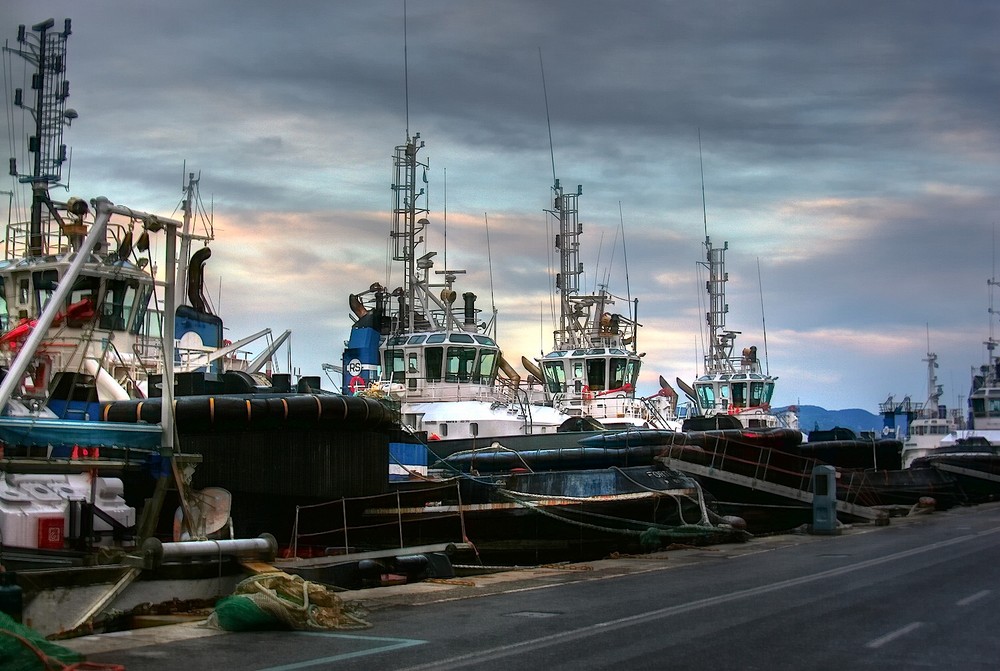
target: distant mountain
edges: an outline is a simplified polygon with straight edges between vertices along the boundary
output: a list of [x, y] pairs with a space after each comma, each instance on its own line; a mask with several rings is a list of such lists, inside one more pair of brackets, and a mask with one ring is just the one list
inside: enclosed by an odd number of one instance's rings
[[[816, 429], [827, 430], [837, 427], [841, 427], [850, 429], [859, 435], [863, 432], [873, 431], [880, 434], [883, 424], [881, 416], [859, 409], [827, 410], [821, 407], [808, 405], [798, 405], [799, 428], [806, 434]], [[783, 412], [787, 408], [774, 408], [777, 413]]]

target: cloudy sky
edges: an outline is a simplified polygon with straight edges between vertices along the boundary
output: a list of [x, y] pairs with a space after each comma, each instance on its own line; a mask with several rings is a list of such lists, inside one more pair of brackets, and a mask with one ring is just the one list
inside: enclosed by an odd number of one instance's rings
[[[949, 407], [966, 402], [971, 369], [983, 362], [990, 329], [988, 278], [995, 276], [1000, 167], [1000, 5], [993, 1], [812, 1], [408, 0], [404, 67], [404, 0], [258, 2], [6, 0], [0, 6], [1, 38], [14, 42], [17, 24], [72, 18], [68, 52], [70, 104], [80, 115], [64, 136], [73, 153], [69, 195], [109, 197], [114, 202], [169, 216], [181, 197], [183, 166], [201, 172], [202, 196], [214, 206], [216, 235], [207, 284], [234, 340], [264, 327], [293, 330], [291, 359], [303, 374], [319, 374], [322, 362], [338, 364], [350, 324], [347, 296], [385, 278], [393, 148], [410, 133], [421, 132], [430, 166], [431, 249], [447, 248], [448, 266], [468, 270], [461, 287], [498, 311], [499, 341], [513, 363], [551, 346], [549, 201], [553, 169], [566, 187], [582, 186], [584, 286], [607, 279], [617, 295], [639, 298], [640, 350], [647, 352], [640, 392], [655, 392], [657, 377], [692, 379], [703, 354], [703, 245], [706, 227], [715, 245], [728, 241], [728, 328], [741, 331], [738, 346], [756, 344], [780, 382], [775, 401], [874, 411], [889, 394], [925, 399], [927, 347], [939, 355], [938, 379]], [[20, 116], [5, 115], [5, 143], [21, 145]], [[23, 64], [5, 59], [4, 88], [20, 85]], [[550, 149], [540, 61], [544, 67], [552, 141]]]

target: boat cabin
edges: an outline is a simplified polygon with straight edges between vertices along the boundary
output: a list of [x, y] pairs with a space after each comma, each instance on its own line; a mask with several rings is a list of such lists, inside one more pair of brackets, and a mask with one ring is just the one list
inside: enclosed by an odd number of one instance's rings
[[[496, 381], [500, 360], [500, 350], [497, 344], [491, 337], [476, 333], [442, 331], [414, 334], [393, 335], [386, 338], [382, 347], [382, 381], [402, 385], [408, 397], [413, 400], [425, 395], [441, 400], [458, 395], [457, 382], [490, 389]], [[470, 391], [466, 388], [463, 396]]]
[[970, 419], [971, 423], [970, 428], [982, 430], [991, 429], [1000, 429], [1000, 385], [996, 385], [997, 372], [989, 366], [981, 366], [980, 374], [974, 377], [973, 386], [969, 399]]
[[541, 363], [547, 389], [552, 394], [567, 394], [581, 396], [632, 391], [635, 387], [641, 364], [638, 356], [620, 348], [598, 348], [593, 348], [553, 351], [545, 355]]
[[694, 383], [700, 409], [707, 414], [711, 412], [721, 412], [738, 413], [750, 408], [769, 406], [774, 390], [774, 378], [757, 373], [718, 373], [702, 375]]

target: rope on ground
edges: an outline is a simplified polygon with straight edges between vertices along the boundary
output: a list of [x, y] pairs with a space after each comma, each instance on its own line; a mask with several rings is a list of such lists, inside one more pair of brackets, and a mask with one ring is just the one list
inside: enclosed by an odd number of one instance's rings
[[333, 591], [322, 585], [305, 580], [299, 576], [276, 571], [252, 576], [237, 585], [233, 594], [219, 601], [213, 613], [208, 619], [206, 626], [232, 631], [285, 629], [302, 630], [347, 630], [368, 628], [372, 625], [361, 618], [359, 614], [348, 612], [348, 607]]

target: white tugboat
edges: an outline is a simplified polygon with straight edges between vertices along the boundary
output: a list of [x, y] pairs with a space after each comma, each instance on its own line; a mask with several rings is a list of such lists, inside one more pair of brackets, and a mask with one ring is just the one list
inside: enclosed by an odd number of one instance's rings
[[[580, 242], [583, 226], [578, 217], [578, 201], [583, 188], [567, 193], [556, 178], [552, 188], [554, 196], [553, 209], [547, 211], [558, 220], [559, 232], [555, 238], [555, 246], [561, 263], [555, 282], [560, 307], [559, 324], [554, 333], [554, 348], [535, 363], [522, 356], [522, 363], [529, 372], [543, 382], [547, 401], [556, 409], [573, 417], [591, 417], [610, 430], [635, 427], [680, 430], [680, 423], [675, 417], [677, 395], [667, 383], [661, 381], [661, 392], [648, 399], [637, 396], [636, 390], [643, 354], [636, 349], [639, 325], [635, 316], [639, 299], [628, 301], [628, 311], [625, 315], [612, 311], [617, 299], [603, 284], [594, 294], [581, 293], [580, 280], [584, 267], [579, 258]], [[663, 402], [653, 403], [654, 398]]]
[[693, 388], [678, 378], [678, 383], [694, 405], [695, 412], [712, 421], [719, 428], [771, 428], [788, 426], [772, 410], [770, 405], [777, 378], [764, 371], [756, 346], [749, 346], [734, 354], [736, 337], [741, 332], [726, 329], [725, 318], [729, 308], [725, 298], [725, 287], [728, 277], [725, 268], [725, 253], [728, 249], [728, 241], [721, 248], [713, 247], [710, 237], [706, 235], [704, 244], [706, 255], [708, 305], [707, 317], [709, 344], [704, 359], [704, 371], [694, 380]]
[[418, 171], [424, 180], [429, 166], [417, 157], [424, 144], [418, 133], [394, 149], [395, 180], [392, 187], [395, 201], [391, 234], [393, 260], [402, 266], [402, 285], [390, 290], [376, 281], [367, 290], [350, 296], [349, 303], [355, 321], [343, 353], [343, 393], [382, 394], [399, 402], [402, 422], [415, 431], [427, 431], [428, 439], [445, 441], [502, 436], [554, 433], [569, 416], [551, 406], [532, 403], [517, 371], [505, 360], [495, 337], [495, 314], [486, 320], [472, 292], [465, 292], [459, 305], [454, 281], [466, 271], [447, 268], [435, 270], [434, 251], [426, 251], [425, 240], [429, 225], [425, 190], [418, 187]]
[[902, 468], [909, 468], [914, 460], [932, 453], [939, 447], [944, 437], [963, 428], [964, 424], [959, 412], [948, 413], [947, 408], [939, 403], [943, 392], [941, 385], [937, 384], [936, 370], [938, 366], [936, 353], [928, 352], [925, 361], [928, 366], [927, 380], [928, 390], [927, 400], [922, 407], [918, 408], [914, 418], [909, 422], [908, 435], [905, 439], [902, 450]]

